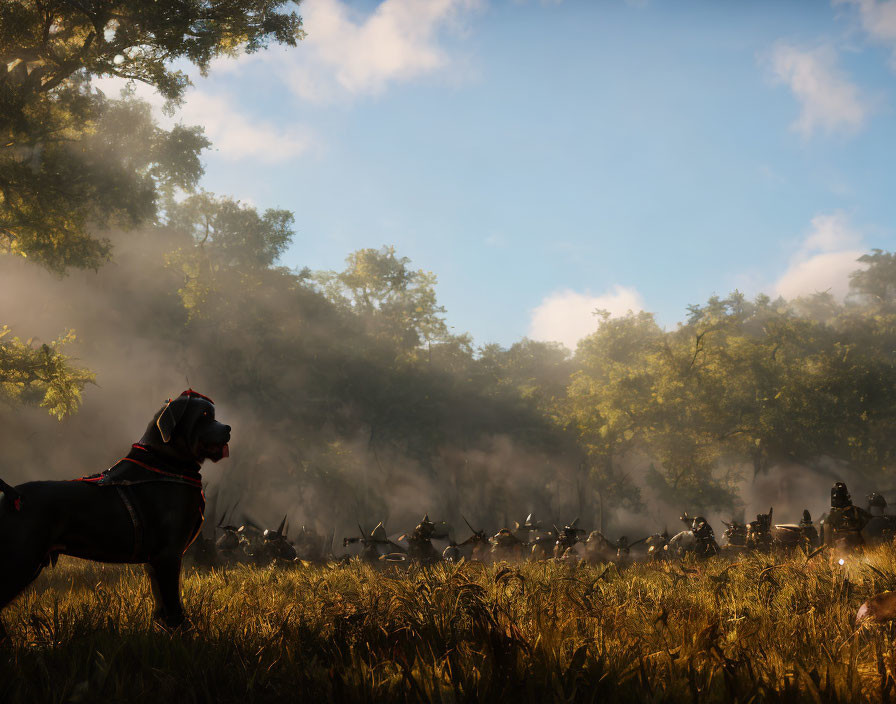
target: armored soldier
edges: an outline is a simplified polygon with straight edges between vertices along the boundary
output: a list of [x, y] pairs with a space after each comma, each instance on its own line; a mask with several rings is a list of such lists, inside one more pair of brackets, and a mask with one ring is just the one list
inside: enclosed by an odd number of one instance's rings
[[463, 557], [462, 553], [458, 545], [453, 542], [446, 547], [442, 554], [442, 559], [447, 562], [455, 563], [460, 562]]
[[426, 514], [411, 534], [407, 534], [402, 537], [408, 541], [407, 559], [415, 560], [423, 564], [432, 564], [441, 560], [441, 556], [432, 543], [432, 538], [447, 538], [447, 530], [437, 531], [436, 526]]
[[797, 548], [810, 549], [816, 546], [818, 535], [808, 510], [804, 510], [802, 519], [799, 524], [775, 524], [772, 529], [773, 545], [779, 548], [788, 549]]
[[294, 562], [297, 556], [295, 549], [287, 538], [288, 527], [286, 525], [286, 517], [285, 515], [277, 530], [267, 529], [263, 531], [261, 543], [254, 552], [255, 563], [262, 565], [267, 565], [277, 562]]
[[535, 561], [541, 561], [549, 559], [553, 556], [554, 547], [558, 536], [549, 530], [536, 536], [534, 540], [531, 544], [530, 558]]
[[271, 530], [265, 530], [262, 544], [255, 556], [258, 564], [264, 565], [276, 563], [293, 562], [297, 559], [297, 554], [295, 548], [289, 541], [286, 536]]
[[490, 544], [489, 538], [484, 530], [475, 530], [465, 517], [463, 519], [472, 533], [470, 537], [458, 545], [451, 544], [443, 553], [443, 559], [448, 559], [450, 555], [453, 561], [457, 561], [465, 552], [470, 555], [470, 559], [484, 561], [488, 555]]
[[818, 532], [814, 525], [810, 512], [804, 509], [799, 525], [801, 538], [804, 545], [810, 548], [816, 547], [819, 542], [819, 537]]
[[514, 560], [519, 559], [522, 553], [523, 545], [522, 541], [508, 529], [504, 528], [492, 537], [491, 542], [492, 543], [491, 554], [492, 558], [496, 560]]
[[747, 526], [733, 519], [731, 523], [723, 521], [726, 528], [723, 534], [726, 542], [722, 547], [723, 552], [735, 554], [743, 552], [747, 549]]
[[663, 533], [657, 533], [650, 536], [646, 539], [645, 543], [647, 547], [648, 560], [654, 561], [664, 559], [667, 555], [664, 549], [669, 540], [668, 530], [664, 529]]
[[705, 518], [700, 515], [693, 519], [692, 529], [696, 543], [695, 548], [696, 556], [704, 558], [716, 555], [721, 551], [715, 539], [713, 530]]
[[390, 554], [401, 554], [406, 552], [404, 548], [388, 539], [384, 526], [381, 521], [367, 537], [359, 524], [359, 529], [361, 533], [360, 537], [346, 537], [343, 541], [343, 547], [360, 542], [362, 547], [359, 557], [363, 561], [370, 563], [378, 563], [381, 557]]
[[316, 563], [323, 561], [325, 550], [324, 539], [312, 528], [307, 528], [303, 525], [298, 534], [295, 544], [295, 549], [299, 560]]
[[237, 530], [237, 534], [239, 541], [239, 545], [237, 550], [238, 558], [243, 561], [255, 561], [255, 555], [260, 549], [263, 542], [263, 533], [256, 526], [249, 524], [243, 524]]
[[580, 537], [585, 535], [586, 531], [578, 527], [578, 517], [572, 523], [564, 527], [562, 531], [557, 530], [555, 525], [555, 532], [558, 536], [554, 548], [554, 557], [559, 558], [563, 557], [567, 550], [574, 547], [580, 541]]
[[237, 561], [241, 558], [240, 543], [240, 537], [237, 526], [228, 525], [222, 527], [223, 534], [217, 540], [215, 545], [218, 553], [223, 560], [228, 561]]
[[847, 550], [861, 546], [865, 543], [861, 533], [871, 516], [865, 510], [853, 504], [845, 482], [836, 482], [831, 490], [831, 508], [828, 516], [823, 525], [824, 544], [835, 548]]
[[514, 528], [513, 533], [523, 546], [533, 545], [537, 538], [536, 536], [542, 529], [542, 525], [540, 521], [535, 521], [531, 513], [526, 518], [524, 523], [514, 522]]
[[757, 519], [747, 524], [746, 539], [746, 544], [748, 549], [766, 552], [771, 548], [772, 542], [772, 536], [771, 529], [773, 509], [771, 507], [767, 514], [757, 514]]
[[584, 543], [584, 553], [586, 562], [593, 564], [612, 561], [614, 555], [616, 550], [611, 542], [599, 531], [594, 530], [590, 533]]
[[894, 517], [885, 515], [887, 503], [881, 493], [873, 492], [867, 496], [869, 518], [862, 530], [862, 536], [867, 545], [878, 544], [891, 541], [894, 533]]

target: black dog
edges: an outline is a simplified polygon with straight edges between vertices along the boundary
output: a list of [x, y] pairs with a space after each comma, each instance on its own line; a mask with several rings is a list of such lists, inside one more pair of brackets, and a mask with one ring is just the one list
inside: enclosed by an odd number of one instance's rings
[[61, 554], [111, 563], [145, 563], [156, 605], [154, 618], [167, 628], [176, 628], [185, 620], [180, 595], [181, 556], [198, 534], [203, 519], [204, 501], [199, 471], [205, 458], [216, 462], [229, 454], [230, 427], [215, 420], [213, 401], [191, 389], [170, 401], [155, 414], [143, 437], [121, 461], [103, 473], [78, 480], [28, 482], [14, 488], [0, 481], [0, 606], [0, 611]]

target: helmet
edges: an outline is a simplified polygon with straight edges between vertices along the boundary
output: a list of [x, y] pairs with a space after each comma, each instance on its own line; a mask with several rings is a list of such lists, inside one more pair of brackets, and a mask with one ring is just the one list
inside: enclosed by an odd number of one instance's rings
[[807, 510], [803, 510], [803, 516], [800, 523], [803, 525], [812, 525], [812, 520], [810, 512]]
[[430, 538], [433, 534], [435, 529], [435, 525], [429, 518], [427, 513], [416, 527], [414, 532], [418, 537], [426, 539]]
[[844, 508], [849, 506], [852, 504], [850, 495], [844, 482], [836, 482], [831, 489], [831, 508]]
[[699, 516], [694, 519], [692, 530], [697, 538], [707, 539], [715, 536], [712, 528], [704, 517]]
[[868, 504], [869, 508], [874, 507], [882, 509], [882, 510], [886, 508], [887, 504], [886, 500], [880, 493], [876, 492], [871, 492], [867, 497]]

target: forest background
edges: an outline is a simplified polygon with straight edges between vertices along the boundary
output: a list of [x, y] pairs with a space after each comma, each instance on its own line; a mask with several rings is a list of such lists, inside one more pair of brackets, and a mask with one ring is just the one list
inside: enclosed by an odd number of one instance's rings
[[84, 3], [7, 2], [0, 9], [0, 442], [3, 448], [0, 476], [12, 483], [38, 478], [71, 478], [99, 471], [118, 460], [162, 401], [190, 385], [217, 400], [220, 417], [235, 427], [230, 460], [206, 469], [211, 526], [222, 516], [273, 526], [285, 512], [292, 523], [339, 535], [383, 520], [391, 532], [410, 527], [423, 515], [492, 530], [532, 514], [562, 524], [578, 516], [587, 527], [643, 532], [675, 527], [681, 510], [728, 516], [775, 506], [775, 519], [795, 520], [801, 508], [823, 511], [830, 482], [845, 478], [857, 499], [872, 489], [892, 494], [896, 384], [896, 257], [874, 249], [857, 261], [846, 301], [822, 293], [792, 300], [734, 293], [688, 307], [683, 323], [665, 330], [645, 311], [615, 318], [596, 310], [599, 326], [573, 353], [560, 345], [524, 339], [510, 346], [481, 345], [449, 328], [436, 294], [436, 274], [420, 270], [388, 245], [352, 252], [341, 272], [286, 269], [278, 260], [300, 228], [301, 213], [256, 207], [199, 189], [203, 151], [211, 146], [200, 126], [159, 127], [149, 107], [131, 95], [106, 96], [91, 81], [109, 75], [150, 83], [176, 106], [187, 80], [171, 63], [185, 60], [205, 69], [216, 56], [300, 41], [301, 21], [286, 2], [137, 2]]

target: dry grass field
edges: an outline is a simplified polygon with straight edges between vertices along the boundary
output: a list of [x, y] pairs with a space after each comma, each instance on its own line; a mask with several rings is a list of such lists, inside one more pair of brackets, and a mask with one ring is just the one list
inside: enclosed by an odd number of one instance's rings
[[750, 555], [735, 563], [718, 558], [703, 563], [578, 567], [550, 563], [517, 565], [467, 563], [397, 571], [377, 570], [363, 564], [186, 571], [182, 591], [193, 629], [171, 635], [151, 626], [149, 587], [140, 569], [63, 560], [4, 612], [11, 639], [1, 647], [0, 698], [1, 702], [345, 702], [707, 702], [888, 701], [896, 697], [896, 627], [878, 624], [857, 630], [851, 625], [860, 603], [875, 593], [896, 588], [896, 553], [882, 548], [837, 564], [825, 552], [807, 561], [805, 556]]

